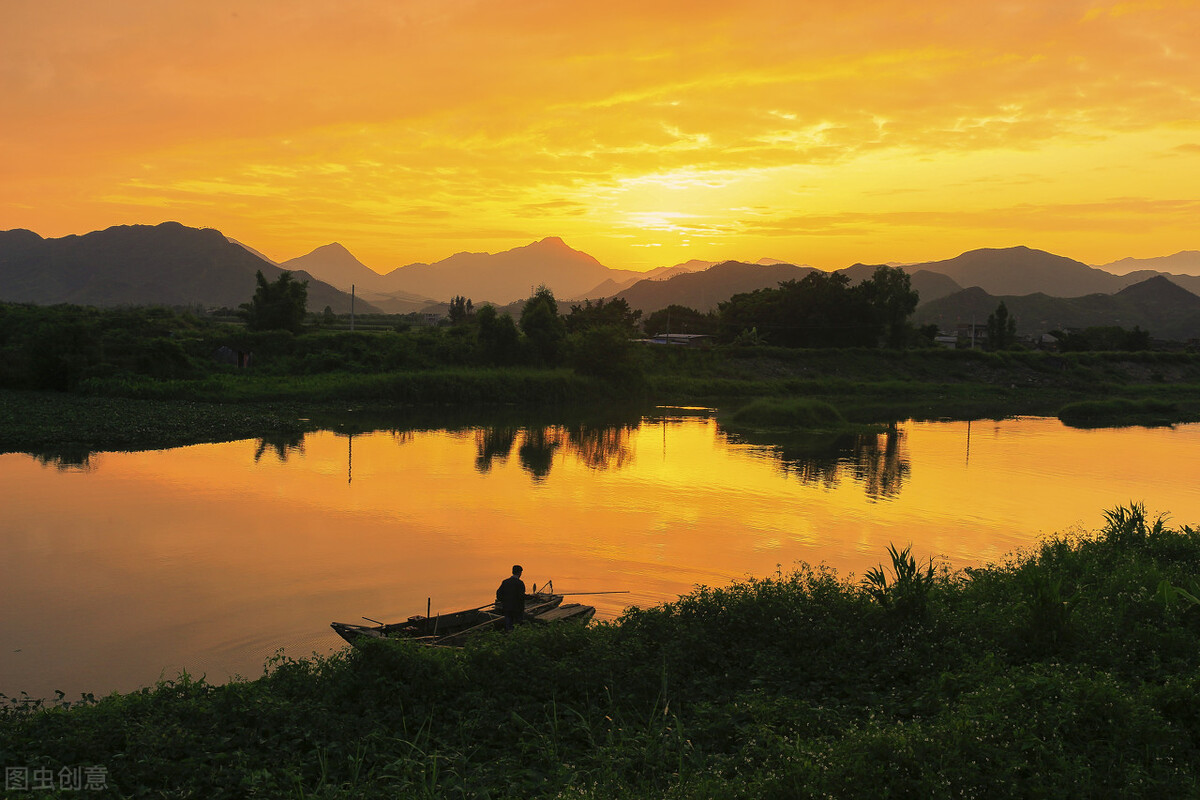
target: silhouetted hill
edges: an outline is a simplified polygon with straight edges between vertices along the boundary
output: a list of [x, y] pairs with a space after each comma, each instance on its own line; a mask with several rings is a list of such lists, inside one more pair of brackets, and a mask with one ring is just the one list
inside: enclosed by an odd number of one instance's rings
[[226, 236], [227, 240], [242, 247], [265, 262], [279, 266], [279, 262], [274, 260], [252, 247], [231, 237]]
[[[712, 265], [708, 262], [693, 261], [688, 263], [669, 267], [660, 267], [644, 272], [633, 273], [626, 270], [609, 270], [616, 277], [608, 279], [589, 291], [568, 300], [578, 302], [584, 299], [599, 299], [612, 297], [642, 280], [649, 280], [660, 281], [667, 280], [676, 275], [691, 272], [697, 269], [707, 269]], [[692, 268], [688, 265], [700, 265], [704, 265]], [[631, 275], [631, 277], [620, 277], [623, 275]]]
[[1161, 339], [1184, 340], [1200, 337], [1200, 298], [1175, 284], [1164, 276], [1156, 276], [1112, 294], [1099, 293], [1075, 298], [1059, 298], [1037, 293], [1021, 296], [994, 296], [976, 286], [919, 306], [913, 316], [913, 322], [919, 325], [935, 323], [944, 331], [953, 332], [959, 323], [985, 324], [989, 315], [995, 311], [1000, 301], [1004, 301], [1011, 316], [1015, 318], [1019, 336], [1035, 335], [1058, 329], [1119, 326], [1128, 330], [1138, 327]]
[[1096, 267], [1118, 275], [1124, 275], [1139, 271], [1152, 271], [1158, 273], [1166, 273], [1171, 277], [1195, 277], [1200, 276], [1200, 250], [1179, 251], [1173, 255], [1140, 259], [1128, 257]]
[[[189, 228], [173, 221], [154, 226], [141, 225], [117, 226], [101, 231], [49, 240], [28, 231], [10, 231], [0, 234], [0, 300], [41, 304], [69, 303], [94, 306], [147, 305], [234, 307], [250, 300], [255, 290], [255, 273], [260, 269], [268, 280], [274, 280], [283, 270], [227, 239], [217, 230]], [[349, 310], [350, 296], [299, 271], [295, 277], [309, 280], [309, 309], [319, 311], [328, 305], [338, 312]]]
[[631, 308], [650, 313], [673, 304], [681, 305], [705, 312], [714, 309], [735, 294], [763, 288], [772, 288], [787, 280], [799, 280], [816, 269], [785, 264], [760, 265], [729, 261], [711, 267], [701, 272], [679, 274], [665, 281], [643, 280], [616, 295], [627, 300]]
[[537, 286], [545, 284], [560, 298], [580, 296], [613, 276], [611, 271], [588, 254], [572, 249], [557, 237], [549, 237], [531, 244], [495, 254], [479, 253], [460, 253], [432, 264], [413, 264], [398, 268], [386, 275], [386, 292], [400, 291], [447, 301], [456, 294], [470, 297], [477, 306], [487, 302], [503, 305], [528, 297]]
[[335, 242], [317, 248], [305, 255], [287, 260], [279, 264], [281, 268], [296, 271], [304, 271], [344, 292], [350, 292], [352, 285], [360, 296], [367, 292], [386, 291], [386, 282], [384, 277], [363, 264], [341, 244]]
[[979, 249], [966, 252], [952, 259], [910, 265], [904, 268], [911, 273], [924, 269], [946, 275], [963, 287], [977, 286], [996, 296], [1020, 296], [1039, 292], [1056, 297], [1078, 297], [1094, 293], [1113, 293], [1124, 287], [1127, 282], [1112, 274], [1071, 259], [1026, 247], [1012, 247], [999, 249]]
[[[922, 269], [910, 273], [911, 287], [918, 292], [920, 303], [925, 303], [949, 295], [963, 288], [947, 275]], [[835, 271], [849, 276], [852, 286], [872, 277], [878, 266], [891, 266], [889, 265], [870, 265], [859, 263], [850, 267]]]

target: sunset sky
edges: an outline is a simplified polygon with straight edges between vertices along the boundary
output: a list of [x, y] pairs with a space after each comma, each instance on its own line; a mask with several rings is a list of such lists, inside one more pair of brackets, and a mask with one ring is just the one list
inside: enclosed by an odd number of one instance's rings
[[645, 269], [690, 260], [775, 258], [832, 269], [856, 262], [940, 260], [971, 248], [1028, 245], [1092, 263], [1200, 248], [1200, 0], [1045, 0], [1041, 2], [809, 0], [538, 2], [530, 0], [386, 0], [222, 2], [218, 0], [0, 0], [0, 229], [27, 228], [52, 238], [122, 224], [174, 221], [217, 229], [281, 261], [337, 240], [378, 271], [463, 251], [496, 252], [555, 235], [613, 268]]

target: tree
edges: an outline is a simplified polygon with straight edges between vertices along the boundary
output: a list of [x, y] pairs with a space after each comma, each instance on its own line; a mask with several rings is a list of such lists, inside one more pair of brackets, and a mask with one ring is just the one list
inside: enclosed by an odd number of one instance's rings
[[494, 306], [486, 304], [474, 315], [478, 328], [477, 340], [482, 360], [487, 364], [498, 365], [509, 365], [517, 359], [520, 335], [510, 313], [499, 314]]
[[640, 361], [640, 346], [631, 340], [628, 332], [624, 327], [616, 325], [603, 325], [588, 328], [570, 335], [570, 362], [577, 373], [598, 378], [610, 383], [632, 389], [642, 386], [644, 379]]
[[546, 365], [556, 365], [560, 360], [566, 335], [565, 325], [557, 310], [557, 303], [551, 290], [542, 284], [525, 303], [520, 317], [519, 326], [537, 361]]
[[751, 329], [759, 330], [775, 345], [806, 348], [878, 346], [882, 325], [864, 285], [850, 287], [848, 277], [841, 273], [823, 273], [815, 270], [800, 280], [791, 280], [780, 283], [777, 289], [763, 289], [735, 295], [718, 307], [721, 332], [727, 342]]
[[882, 327], [886, 346], [894, 348], [903, 348], [907, 340], [907, 320], [915, 309], [919, 300], [919, 294], [911, 288], [911, 278], [904, 270], [886, 266], [878, 266], [870, 279], [860, 284], [860, 289], [874, 308], [877, 320]]
[[471, 300], [462, 296], [455, 296], [450, 303], [448, 314], [451, 324], [457, 325], [467, 322], [473, 315], [473, 305]]
[[717, 319], [714, 312], [702, 313], [695, 309], [679, 305], [671, 305], [647, 315], [644, 321], [645, 334], [652, 336], [668, 333], [714, 334], [717, 330]]
[[301, 330], [306, 313], [308, 280], [296, 282], [289, 271], [283, 271], [275, 282], [267, 282], [260, 269], [256, 274], [257, 288], [251, 301], [240, 306], [239, 314], [246, 320], [247, 327], [251, 330], [262, 330], [283, 329], [297, 332]]
[[617, 327], [632, 335], [638, 333], [641, 311], [631, 309], [626, 298], [616, 298], [606, 302], [602, 299], [597, 300], [594, 305], [591, 300], [585, 300], [584, 306], [574, 305], [565, 319], [566, 331], [571, 334], [597, 327]]
[[987, 322], [987, 334], [988, 348], [992, 350], [1006, 349], [1014, 344], [1016, 340], [1016, 321], [1014, 317], [1010, 317], [1008, 310], [1004, 301], [1000, 301], [996, 311], [989, 315]]

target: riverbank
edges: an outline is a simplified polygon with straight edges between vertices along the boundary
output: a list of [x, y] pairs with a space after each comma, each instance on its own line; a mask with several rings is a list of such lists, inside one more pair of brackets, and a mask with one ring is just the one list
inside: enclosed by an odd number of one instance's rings
[[1108, 524], [1095, 535], [1061, 537], [990, 567], [960, 572], [897, 553], [863, 583], [849, 584], [828, 571], [806, 568], [691, 594], [659, 608], [631, 609], [613, 624], [519, 630], [514, 636], [488, 636], [462, 651], [425, 649], [406, 643], [306, 660], [275, 659], [261, 679], [213, 686], [185, 675], [138, 692], [51, 710], [9, 702], [0, 716], [0, 757], [9, 773], [57, 777], [87, 768], [118, 796], [489, 797], [556, 798], [669, 797], [673, 798], [860, 797], [1195, 796], [1200, 789], [1200, 725], [1193, 702], [1200, 685], [1200, 589], [1192, 573], [1200, 555], [1200, 531], [1160, 523], [1133, 506], [1107, 513]]
[[1164, 424], [1200, 420], [1200, 355], [1183, 353], [1104, 354], [986, 353], [975, 351], [798, 350], [759, 348], [689, 351], [648, 348], [642, 354], [640, 383], [617, 385], [565, 369], [463, 367], [375, 372], [337, 372], [294, 376], [224, 371], [186, 380], [131, 376], [88, 379], [74, 392], [0, 391], [0, 452], [66, 452], [92, 449], [143, 449], [274, 435], [297, 435], [349, 414], [397, 427], [438, 414], [486, 409], [531, 409], [552, 416], [568, 408], [592, 415], [614, 408], [650, 408], [656, 404], [707, 405], [733, 408], [761, 398], [803, 398], [830, 404], [849, 424], [883, 423], [907, 419], [975, 419], [1021, 415], [1062, 416], [1070, 424]]

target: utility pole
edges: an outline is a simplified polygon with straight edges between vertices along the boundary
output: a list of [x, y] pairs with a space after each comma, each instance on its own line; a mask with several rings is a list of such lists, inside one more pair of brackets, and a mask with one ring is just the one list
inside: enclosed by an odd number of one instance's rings
[[355, 322], [355, 286], [356, 285], [352, 284], [351, 301], [351, 313], [350, 330], [354, 332]]

